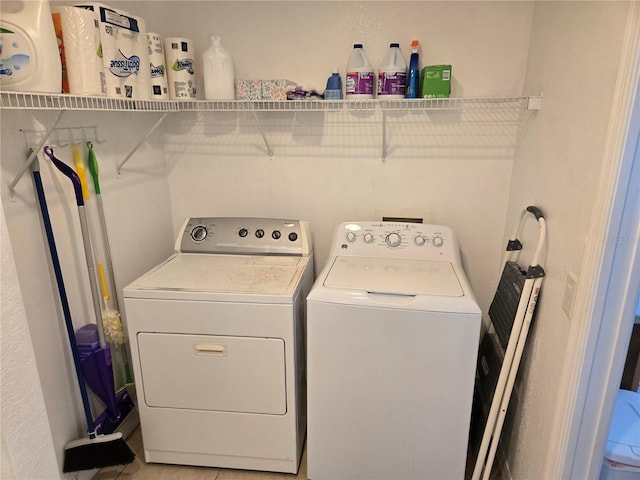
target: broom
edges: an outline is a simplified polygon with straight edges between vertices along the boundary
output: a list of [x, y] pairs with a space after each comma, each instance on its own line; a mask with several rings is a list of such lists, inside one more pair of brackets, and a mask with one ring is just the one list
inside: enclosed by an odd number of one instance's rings
[[[134, 459], [135, 455], [126, 442], [120, 432], [107, 435], [97, 435], [81, 365], [80, 356], [75, 337], [71, 315], [54, 238], [38, 164], [37, 160], [32, 163], [33, 177], [55, 275], [69, 341], [87, 423], [88, 437], [68, 442], [65, 446], [65, 454], [63, 472], [65, 473], [131, 463]], [[51, 148], [47, 146], [44, 150], [56, 167], [72, 180], [81, 219], [81, 223], [86, 221], [82, 207], [84, 203], [79, 178], [73, 170], [55, 157]]]

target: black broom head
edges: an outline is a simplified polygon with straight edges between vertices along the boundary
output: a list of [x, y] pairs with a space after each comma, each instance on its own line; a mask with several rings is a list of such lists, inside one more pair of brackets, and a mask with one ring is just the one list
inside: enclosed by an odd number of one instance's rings
[[123, 438], [121, 432], [117, 432], [113, 434], [98, 436], [92, 439], [91, 438], [76, 440], [68, 443], [65, 447], [65, 454], [63, 472], [72, 472], [106, 467], [110, 466], [130, 464], [134, 459], [135, 455]]

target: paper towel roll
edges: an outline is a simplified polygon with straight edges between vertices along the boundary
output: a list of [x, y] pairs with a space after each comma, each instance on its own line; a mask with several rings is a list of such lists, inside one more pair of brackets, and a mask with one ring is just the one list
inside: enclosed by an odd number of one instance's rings
[[190, 39], [179, 37], [166, 37], [164, 40], [164, 48], [168, 77], [169, 96], [173, 99], [196, 99], [196, 77], [194, 67], [193, 43]]
[[100, 44], [99, 33], [94, 12], [81, 8], [70, 6], [60, 6], [52, 8], [52, 15], [60, 50], [63, 69], [63, 92], [75, 95], [86, 95], [99, 96], [106, 95], [106, 85], [102, 60], [99, 56], [99, 50]]
[[100, 35], [103, 65], [106, 83], [107, 95], [111, 97], [138, 99], [148, 99], [150, 95], [150, 76], [145, 19], [130, 14], [122, 10], [109, 7], [98, 2], [84, 2], [76, 5], [96, 13]]
[[165, 60], [164, 50], [161, 36], [157, 33], [149, 32], [147, 34], [150, 67], [151, 83], [151, 98], [156, 99], [169, 99], [168, 85], [167, 80], [167, 70]]

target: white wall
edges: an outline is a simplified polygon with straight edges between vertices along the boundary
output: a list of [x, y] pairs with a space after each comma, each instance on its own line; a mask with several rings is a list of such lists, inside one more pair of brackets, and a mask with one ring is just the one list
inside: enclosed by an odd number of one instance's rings
[[[55, 112], [25, 112], [4, 110], [2, 114], [1, 139], [2, 207], [7, 226], [26, 314], [22, 327], [30, 332], [32, 345], [19, 343], [5, 350], [3, 343], [3, 356], [14, 350], [33, 348], [44, 400], [55, 456], [61, 468], [65, 443], [86, 436], [86, 426], [54, 279], [30, 172], [26, 173], [16, 186], [15, 195], [11, 196], [7, 186], [15, 177], [26, 158], [25, 144], [39, 138], [37, 133], [23, 134], [20, 129], [39, 133], [53, 124]], [[119, 288], [171, 253], [173, 232], [171, 223], [172, 211], [164, 161], [161, 151], [154, 149], [152, 141], [138, 152], [126, 166], [121, 178], [117, 178], [115, 166], [140, 139], [139, 131], [151, 126], [157, 118], [156, 114], [139, 114], [134, 117], [124, 114], [75, 112], [62, 118], [58, 128], [97, 126], [99, 143], [94, 144], [99, 164], [105, 211], [112, 242], [114, 268]], [[77, 210], [71, 182], [59, 172], [41, 154], [40, 167], [74, 325], [78, 328], [88, 322], [95, 323], [81, 238]], [[69, 146], [54, 148], [55, 156], [73, 166]], [[3, 309], [8, 293], [18, 285], [5, 277], [3, 267], [2, 288]], [[17, 437], [6, 438], [9, 450], [16, 448]], [[3, 409], [8, 388], [3, 371]], [[20, 368], [20, 364], [6, 362], [6, 368], [12, 370]], [[6, 379], [19, 379], [22, 372], [16, 371]], [[81, 137], [82, 131], [74, 128], [75, 134]], [[55, 145], [57, 140], [53, 136], [49, 143]]]
[[0, 361], [2, 400], [0, 421], [2, 426], [1, 435], [1, 447], [2, 457], [0, 478], [8, 480], [26, 478], [56, 478], [59, 469], [55, 457], [51, 432], [48, 420], [42, 388], [36, 364], [34, 351], [27, 326], [22, 294], [18, 283], [11, 242], [8, 235], [4, 212], [0, 212], [0, 254], [2, 295], [1, 304], [0, 343], [1, 361]]
[[548, 232], [545, 266], [546, 272], [538, 314], [524, 366], [523, 376], [525, 388], [514, 423], [516, 430], [508, 438], [510, 467], [514, 478], [544, 478], [548, 467], [542, 459], [551, 461], [553, 452], [548, 452], [557, 400], [561, 397], [561, 374], [573, 322], [585, 321], [580, 318], [568, 318], [561, 308], [567, 276], [573, 272], [580, 282], [581, 266], [600, 173], [605, 166], [602, 162], [611, 104], [620, 58], [620, 52], [629, 4], [621, 2], [540, 2], [535, 5], [524, 94], [544, 91], [544, 105], [526, 136], [514, 162], [507, 220], [509, 232], [524, 205], [537, 204], [546, 212]]

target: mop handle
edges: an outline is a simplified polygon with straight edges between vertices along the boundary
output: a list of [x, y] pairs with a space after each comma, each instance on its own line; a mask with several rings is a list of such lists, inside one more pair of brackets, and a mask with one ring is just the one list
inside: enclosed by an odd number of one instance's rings
[[56, 167], [66, 176], [70, 179], [73, 185], [76, 198], [85, 254], [86, 261], [89, 274], [89, 279], [95, 316], [98, 327], [98, 334], [100, 347], [105, 347], [106, 343], [103, 330], [100, 295], [97, 286], [93, 257], [90, 240], [88, 232], [88, 224], [84, 204], [83, 192], [80, 179], [77, 173], [63, 162], [55, 157], [52, 148], [48, 146], [44, 148], [45, 153]]

